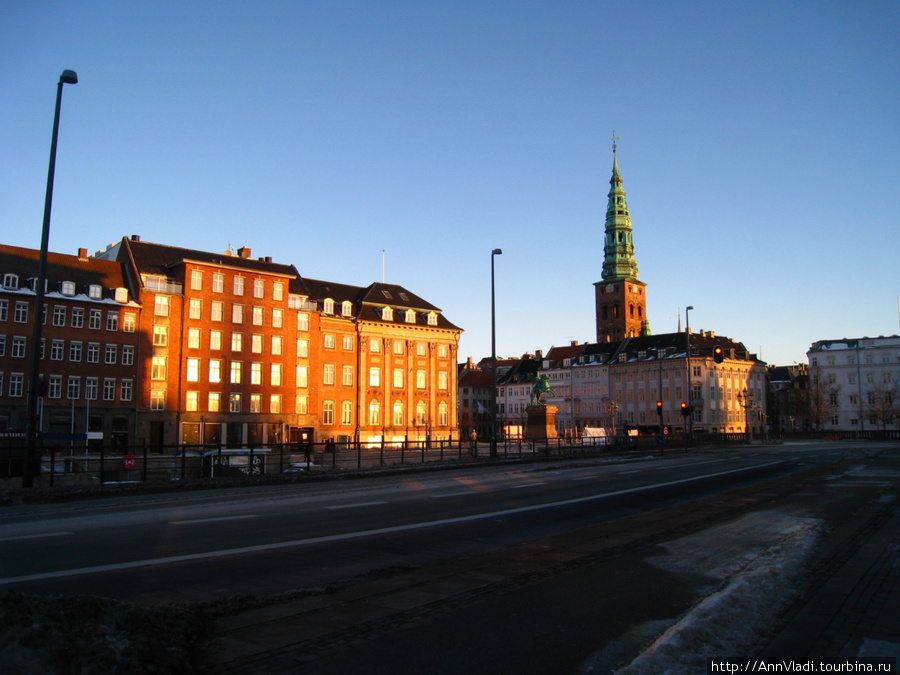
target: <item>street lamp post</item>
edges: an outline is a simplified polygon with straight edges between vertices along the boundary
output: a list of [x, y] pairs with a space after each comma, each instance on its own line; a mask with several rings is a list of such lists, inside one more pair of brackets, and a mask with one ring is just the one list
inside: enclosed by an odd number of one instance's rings
[[491, 352], [492, 374], [491, 440], [490, 443], [490, 457], [494, 459], [497, 455], [497, 381], [496, 348], [495, 293], [494, 262], [495, 256], [502, 254], [501, 248], [494, 248], [491, 253]]
[[745, 424], [746, 444], [752, 444], [752, 434], [749, 422], [749, 411], [753, 406], [753, 394], [746, 389], [741, 392], [739, 392], [737, 396], [739, 403], [744, 410], [745, 418]]
[[34, 466], [36, 449], [37, 423], [37, 403], [39, 386], [40, 352], [41, 339], [49, 237], [50, 219], [56, 157], [62, 90], [64, 84], [78, 84], [77, 74], [71, 70], [64, 70], [58, 82], [45, 201], [38, 273], [35, 289], [35, 301], [31, 351], [31, 363], [26, 406], [26, 459], [23, 478], [23, 487], [30, 488], [34, 486]]
[[611, 401], [608, 405], [607, 409], [609, 417], [610, 434], [614, 439], [616, 435], [616, 418], [618, 407], [615, 402]]
[[688, 405], [688, 429], [686, 430], [689, 436], [692, 436], [693, 430], [693, 411], [691, 362], [691, 336], [689, 320], [689, 312], [695, 308], [692, 306], [686, 306], [686, 366], [687, 372], [686, 381], [687, 385], [686, 398]]

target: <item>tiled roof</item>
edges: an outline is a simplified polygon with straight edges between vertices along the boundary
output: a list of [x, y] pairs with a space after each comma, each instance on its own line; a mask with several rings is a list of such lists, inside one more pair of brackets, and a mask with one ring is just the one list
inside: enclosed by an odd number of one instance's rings
[[[88, 285], [97, 284], [107, 289], [130, 288], [122, 263], [74, 255], [48, 252], [46, 274], [48, 292], [56, 290], [59, 283], [65, 281], [75, 282], [78, 293], [83, 293]], [[0, 274], [11, 273], [18, 275], [20, 288], [26, 287], [26, 279], [38, 276], [39, 250], [4, 245], [0, 245]]]
[[276, 263], [265, 260], [254, 259], [226, 253], [214, 253], [140, 241], [126, 238], [122, 240], [125, 248], [129, 250], [140, 274], [151, 274], [171, 277], [173, 269], [187, 260], [216, 265], [226, 266], [274, 274], [297, 277], [298, 273], [293, 265]]

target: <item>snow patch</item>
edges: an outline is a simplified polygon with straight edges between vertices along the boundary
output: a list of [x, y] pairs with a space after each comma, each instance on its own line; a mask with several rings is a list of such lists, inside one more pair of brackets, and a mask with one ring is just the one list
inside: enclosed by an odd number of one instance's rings
[[661, 635], [628, 666], [616, 672], [624, 675], [675, 673], [706, 673], [706, 658], [711, 657], [739, 658], [751, 655], [763, 635], [772, 628], [772, 621], [802, 592], [804, 567], [820, 535], [823, 525], [819, 520], [798, 517], [771, 511], [751, 513], [737, 521], [668, 543], [669, 556], [652, 559], [653, 563], [665, 568], [698, 571], [723, 580], [725, 586], [704, 599], [690, 612]]

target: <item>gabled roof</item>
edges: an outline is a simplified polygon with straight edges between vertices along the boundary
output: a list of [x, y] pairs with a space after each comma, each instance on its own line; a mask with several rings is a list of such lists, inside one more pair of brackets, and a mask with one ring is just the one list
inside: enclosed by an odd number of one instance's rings
[[361, 295], [364, 289], [360, 287], [332, 282], [305, 278], [301, 278], [301, 283], [306, 295], [310, 298], [319, 302], [327, 298], [331, 299], [338, 304], [349, 301], [357, 305], [360, 301]]
[[[302, 281], [309, 298], [321, 302], [327, 298], [332, 299], [337, 306], [346, 301], [353, 303], [353, 315], [362, 321], [403, 325], [414, 325], [406, 321], [406, 311], [413, 310], [416, 314], [416, 325], [427, 325], [427, 316], [433, 312], [436, 317], [436, 327], [451, 330], [462, 330], [443, 317], [440, 309], [399, 285], [379, 283], [374, 283], [366, 287], [353, 286], [318, 280], [304, 278]], [[385, 319], [383, 310], [386, 306], [394, 310], [390, 319]]]
[[490, 371], [485, 371], [474, 369], [465, 369], [459, 373], [458, 382], [458, 387], [490, 387], [492, 382], [492, 376]]
[[514, 364], [498, 378], [498, 384], [521, 384], [533, 382], [541, 367], [542, 361], [534, 358], [529, 357], [516, 360]]
[[554, 368], [563, 367], [563, 363], [565, 359], [577, 359], [587, 345], [583, 344], [573, 344], [567, 346], [559, 347], [553, 346], [544, 358], [544, 362], [550, 368]]
[[297, 278], [299, 274], [293, 265], [274, 263], [267, 259], [262, 260], [225, 253], [214, 253], [160, 244], [145, 242], [132, 238], [123, 238], [120, 249], [117, 254], [117, 259], [122, 260], [124, 255], [132, 261], [140, 274], [164, 276], [171, 279], [174, 275], [174, 270], [187, 261], [191, 261], [219, 266], [223, 266]]
[[[48, 293], [58, 290], [58, 284], [64, 281], [74, 282], [78, 293], [84, 293], [88, 285], [98, 285], [106, 289], [131, 288], [123, 264], [118, 262], [58, 253], [48, 252], [46, 274]], [[38, 275], [40, 251], [36, 250], [5, 245], [0, 245], [0, 275], [10, 272], [19, 276], [19, 288], [27, 288], [26, 281]]]

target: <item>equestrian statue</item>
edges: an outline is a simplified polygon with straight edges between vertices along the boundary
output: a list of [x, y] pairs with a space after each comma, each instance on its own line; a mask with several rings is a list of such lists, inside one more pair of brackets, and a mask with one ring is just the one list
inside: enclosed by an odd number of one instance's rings
[[532, 387], [530, 399], [532, 406], [543, 405], [542, 398], [544, 395], [553, 396], [557, 396], [551, 385], [549, 376], [545, 374], [537, 376]]

